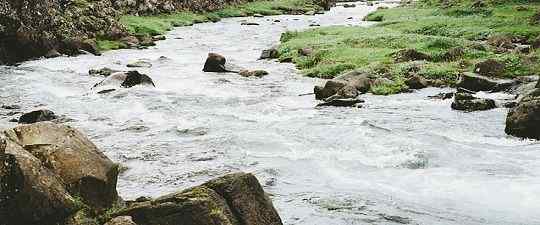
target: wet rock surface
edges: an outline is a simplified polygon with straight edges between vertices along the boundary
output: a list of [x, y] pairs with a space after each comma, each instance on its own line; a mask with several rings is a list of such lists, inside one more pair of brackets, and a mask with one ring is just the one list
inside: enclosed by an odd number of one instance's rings
[[472, 95], [473, 94], [457, 92], [454, 97], [454, 101], [451, 106], [452, 109], [457, 110], [466, 111], [468, 112], [479, 111], [489, 110], [497, 107], [494, 100], [490, 99], [477, 98]]
[[537, 89], [523, 98], [517, 105], [510, 110], [507, 116], [506, 121], [506, 125], [505, 132], [508, 134], [519, 137], [527, 138], [540, 139], [540, 89]]
[[18, 120], [19, 123], [26, 124], [37, 123], [35, 122], [51, 121], [59, 118], [58, 117], [54, 112], [44, 109], [41, 110], [38, 110], [26, 113], [22, 115], [21, 116]]

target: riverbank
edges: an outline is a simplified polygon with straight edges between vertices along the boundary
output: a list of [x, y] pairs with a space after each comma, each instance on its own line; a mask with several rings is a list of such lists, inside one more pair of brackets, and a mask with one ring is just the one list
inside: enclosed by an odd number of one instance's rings
[[162, 40], [162, 37], [152, 37], [163, 33], [175, 26], [181, 26], [210, 21], [216, 21], [226, 17], [253, 15], [272, 15], [286, 13], [291, 13], [295, 14], [326, 9], [332, 4], [328, 1], [294, 0], [258, 1], [228, 0], [224, 1], [210, 0], [186, 1], [125, 1], [121, 0], [113, 1], [76, 1], [58, 2], [50, 0], [44, 1], [26, 0], [22, 2], [13, 0], [1, 0], [0, 16], [5, 19], [0, 20], [0, 64], [14, 64], [27, 60], [42, 57], [52, 58], [64, 55], [72, 56], [87, 53], [98, 55], [107, 50], [125, 48], [143, 48], [155, 45], [155, 41]]
[[[282, 44], [279, 50], [281, 61], [293, 61], [308, 77], [332, 78], [351, 70], [357, 70], [390, 80], [373, 86], [370, 91], [375, 94], [396, 94], [410, 89], [406, 83], [407, 78], [413, 74], [425, 78], [435, 86], [454, 86], [462, 72], [477, 72], [480, 62], [492, 62], [487, 72], [498, 78], [513, 78], [521, 76], [536, 75], [540, 73], [540, 69], [538, 65], [540, 28], [538, 18], [539, 3], [525, 3], [510, 1], [496, 4], [480, 1], [462, 1], [444, 6], [430, 1], [420, 1], [412, 5], [404, 5], [394, 8], [384, 7], [369, 15], [364, 19], [380, 23], [368, 28], [356, 27], [336, 27], [320, 28], [299, 32], [288, 32], [282, 36]], [[296, 50], [309, 48], [312, 53], [307, 56]]]

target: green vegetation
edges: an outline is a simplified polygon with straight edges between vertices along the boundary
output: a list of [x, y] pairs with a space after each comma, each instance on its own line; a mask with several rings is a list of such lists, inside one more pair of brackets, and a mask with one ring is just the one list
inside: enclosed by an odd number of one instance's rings
[[[423, 0], [413, 6], [407, 6], [388, 9], [381, 9], [367, 16], [366, 20], [381, 22], [369, 28], [340, 26], [312, 29], [301, 32], [288, 32], [282, 36], [282, 44], [279, 50], [281, 60], [290, 59], [309, 77], [332, 78], [350, 70], [356, 69], [393, 80], [393, 84], [374, 85], [372, 92], [378, 94], [388, 94], [397, 93], [407, 88], [403, 81], [413, 72], [431, 80], [437, 80], [441, 83], [448, 85], [454, 84], [459, 74], [465, 71], [473, 71], [476, 63], [489, 59], [494, 59], [505, 64], [504, 77], [509, 78], [526, 75], [540, 74], [538, 59], [540, 52], [533, 49], [530, 53], [522, 53], [510, 48], [501, 50], [500, 45], [513, 42], [532, 43], [540, 34], [540, 25], [536, 24], [535, 15], [540, 10], [540, 3], [522, 3], [526, 1], [484, 1], [485, 5], [472, 7], [474, 1], [464, 0], [455, 0], [443, 7], [434, 0], [428, 1]], [[413, 49], [426, 56], [426, 61], [398, 60], [398, 53], [405, 49]], [[306, 47], [312, 48], [315, 52], [309, 56], [301, 56], [297, 50]]]
[[290, 13], [298, 13], [319, 10], [319, 7], [314, 4], [311, 0], [274, 0], [272, 1], [256, 1], [243, 4], [228, 6], [220, 10], [212, 12], [193, 12], [187, 11], [170, 14], [153, 16], [138, 16], [126, 15], [121, 18], [120, 22], [126, 26], [131, 33], [139, 35], [157, 35], [162, 34], [176, 26], [188, 26], [197, 23], [212, 21], [218, 21], [222, 18], [248, 16], [256, 14], [267, 15], [274, 15]]

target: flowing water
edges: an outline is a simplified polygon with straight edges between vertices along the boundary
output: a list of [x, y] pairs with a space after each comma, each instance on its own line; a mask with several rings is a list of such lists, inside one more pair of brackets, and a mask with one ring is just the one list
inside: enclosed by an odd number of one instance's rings
[[[298, 96], [312, 91], [314, 85], [324, 81], [301, 76], [292, 64], [256, 60], [261, 51], [279, 42], [280, 34], [288, 30], [306, 29], [311, 24], [368, 26], [361, 18], [374, 8], [359, 2], [356, 8], [337, 7], [323, 15], [309, 16], [279, 16], [260, 18], [237, 18], [175, 29], [167, 34], [168, 39], [147, 50], [123, 50], [108, 52], [100, 57], [88, 55], [31, 61], [16, 67], [0, 67], [0, 96], [4, 104], [21, 104], [24, 111], [46, 107], [75, 121], [67, 123], [82, 130], [112, 159], [127, 167], [118, 180], [119, 193], [127, 200], [143, 195], [153, 197], [199, 184], [209, 179], [234, 171], [254, 172], [271, 196], [285, 224], [322, 225], [365, 224], [520, 224], [540, 224], [540, 146], [538, 142], [520, 140], [504, 134], [504, 121], [507, 110], [501, 108], [485, 112], [465, 113], [450, 110], [450, 100], [433, 100], [426, 97], [447, 90], [430, 88], [412, 93], [387, 96], [364, 95], [365, 108], [313, 108], [317, 103], [312, 96]], [[153, 78], [157, 88], [138, 87], [102, 95], [95, 93], [89, 89], [102, 78], [87, 75], [88, 69], [106, 67], [125, 70], [128, 62], [142, 58], [151, 60], [154, 67], [140, 70]], [[234, 74], [203, 73], [201, 69], [208, 52], [222, 53], [231, 61], [246, 68], [267, 70], [271, 74], [261, 79], [244, 78]], [[0, 129], [15, 126], [9, 119], [15, 117], [4, 110], [1, 115]], [[258, 22], [261, 26], [240, 26], [242, 20]]]

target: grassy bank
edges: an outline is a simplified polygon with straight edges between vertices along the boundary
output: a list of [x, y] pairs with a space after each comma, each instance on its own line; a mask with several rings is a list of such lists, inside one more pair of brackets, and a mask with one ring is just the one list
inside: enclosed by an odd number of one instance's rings
[[[322, 9], [311, 0], [271, 0], [269, 1], [256, 1], [238, 5], [231, 5], [217, 11], [209, 12], [202, 12], [182, 11], [170, 14], [166, 14], [151, 16], [141, 16], [125, 15], [119, 20], [123, 25], [127, 27], [128, 31], [133, 34], [138, 36], [145, 35], [153, 36], [163, 34], [174, 27], [183, 26], [189, 26], [196, 23], [209, 22], [216, 22], [223, 18], [249, 16], [257, 14], [264, 15], [295, 14], [311, 11], [316, 11]], [[98, 47], [102, 50], [118, 49], [126, 46], [117, 41], [103, 40], [98, 40]]]
[[[540, 34], [540, 26], [534, 18], [540, 7], [540, 3], [525, 3], [525, 1], [500, 1], [496, 3], [487, 0], [484, 6], [472, 7], [473, 2], [465, 0], [457, 1], [450, 5], [442, 6], [434, 1], [420, 1], [416, 5], [379, 10], [367, 16], [367, 20], [381, 22], [369, 28], [351, 27], [339, 27], [319, 28], [301, 32], [290, 32], [282, 35], [282, 45], [279, 50], [281, 59], [291, 59], [309, 77], [331, 78], [349, 70], [358, 69], [393, 80], [394, 84], [386, 84], [382, 87], [374, 87], [373, 92], [380, 94], [390, 94], [400, 92], [406, 88], [402, 81], [412, 73], [449, 85], [454, 84], [459, 73], [466, 71], [473, 71], [476, 63], [489, 59], [493, 59], [504, 64], [504, 72], [499, 76], [509, 78], [518, 76], [540, 74], [538, 63], [539, 51], [532, 50], [528, 53], [501, 49], [500, 45], [519, 42], [530, 45]], [[422, 54], [427, 60], [422, 62], [399, 59], [399, 52], [405, 49], [413, 49]], [[315, 53], [309, 56], [301, 56], [297, 50], [306, 47], [312, 48]]]

